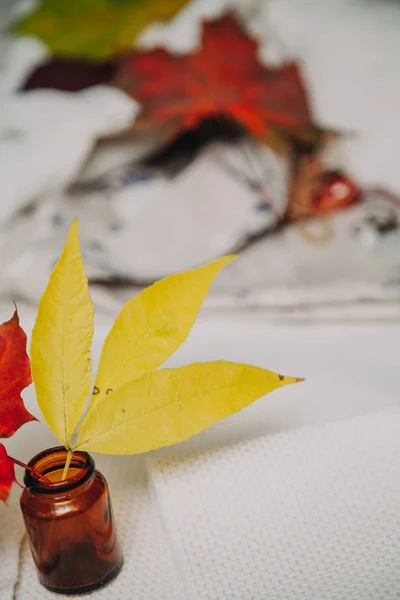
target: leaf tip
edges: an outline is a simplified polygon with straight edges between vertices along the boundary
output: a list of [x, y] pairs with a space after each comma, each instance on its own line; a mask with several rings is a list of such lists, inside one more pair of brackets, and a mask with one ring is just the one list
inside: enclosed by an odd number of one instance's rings
[[278, 374], [279, 382], [280, 380], [281, 385], [288, 385], [296, 383], [300, 383], [306, 381], [304, 378], [286, 376], [284, 375]]
[[69, 231], [70, 235], [72, 233], [78, 235], [78, 224], [79, 220], [78, 217], [76, 217], [72, 220]]
[[15, 309], [14, 312], [12, 319], [16, 321], [17, 325], [19, 324], [19, 318], [17, 305], [15, 301], [16, 300], [13, 300], [14, 308]]
[[230, 254], [223, 257], [224, 260], [225, 258], [226, 263], [232, 262], [232, 261], [236, 260], [239, 256], [239, 254], [237, 253], [235, 254]]
[[217, 259], [212, 263], [207, 263], [210, 264], [214, 264], [218, 271], [222, 270], [222, 269], [230, 263], [237, 259], [239, 255], [237, 254], [231, 254], [229, 255], [221, 256], [221, 257]]
[[79, 235], [78, 220], [78, 216], [72, 221], [68, 231], [67, 238], [63, 249], [62, 254], [63, 255], [71, 253], [76, 253], [81, 254], [80, 245]]

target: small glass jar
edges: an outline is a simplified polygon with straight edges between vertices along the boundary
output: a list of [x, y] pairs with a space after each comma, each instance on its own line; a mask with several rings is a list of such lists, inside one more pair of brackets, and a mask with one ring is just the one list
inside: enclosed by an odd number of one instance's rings
[[115, 578], [121, 569], [123, 560], [116, 536], [113, 516], [107, 483], [103, 475], [96, 470], [93, 458], [85, 452], [75, 451], [73, 455], [67, 478], [61, 482], [61, 478], [68, 452], [62, 447], [55, 447], [42, 452], [29, 461], [29, 466], [48, 478], [51, 483], [40, 480], [29, 471], [25, 471], [24, 483], [26, 487], [22, 494], [20, 502], [31, 550], [39, 575], [40, 582], [51, 591], [64, 594], [81, 594], [96, 590], [105, 585]]

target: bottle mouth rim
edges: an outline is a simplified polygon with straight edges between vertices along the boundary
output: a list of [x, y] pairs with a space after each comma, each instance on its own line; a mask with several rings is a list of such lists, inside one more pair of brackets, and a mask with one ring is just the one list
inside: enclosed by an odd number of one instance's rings
[[[24, 482], [26, 488], [36, 492], [53, 494], [59, 492], [64, 492], [75, 488], [86, 482], [93, 474], [95, 470], [95, 464], [93, 459], [87, 452], [79, 451], [75, 451], [72, 456], [70, 468], [80, 469], [75, 474], [67, 478], [63, 481], [47, 482], [38, 478], [35, 474], [25, 469]], [[36, 470], [41, 474], [45, 476], [54, 471], [62, 469], [65, 464], [67, 456], [67, 450], [62, 446], [48, 448], [36, 455], [29, 461], [28, 466]]]

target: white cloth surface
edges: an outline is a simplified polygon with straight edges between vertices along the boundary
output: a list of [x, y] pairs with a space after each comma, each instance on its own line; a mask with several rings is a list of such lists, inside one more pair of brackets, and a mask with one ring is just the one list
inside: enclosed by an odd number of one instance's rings
[[160, 509], [184, 585], [186, 600], [354, 600], [398, 600], [400, 592], [400, 447], [399, 439], [400, 413], [398, 409], [268, 437], [193, 457], [163, 459], [153, 463], [153, 479]]
[[[227, 575], [233, 566], [238, 571], [236, 545], [240, 536], [245, 544], [257, 511], [262, 526], [241, 559], [241, 586], [246, 586], [252, 572], [245, 559], [261, 553], [266, 566], [243, 599], [266, 598], [280, 576], [289, 594], [270, 596], [287, 600], [391, 600], [400, 581], [392, 575], [394, 534], [399, 541], [398, 510], [392, 507], [399, 502], [399, 436], [398, 353], [399, 325], [361, 326], [273, 326], [255, 318], [200, 318], [186, 344], [170, 359], [169, 366], [218, 358], [248, 362], [290, 374], [307, 377], [306, 383], [284, 388], [184, 443], [153, 454], [146, 467], [146, 457], [95, 457], [97, 466], [108, 479], [125, 557], [124, 571], [113, 584], [92, 597], [140, 600], [234, 599], [234, 590], [227, 581], [226, 595], [220, 595], [215, 570], [204, 583], [207, 572], [202, 567], [210, 561], [207, 545], [227, 541], [226, 519], [231, 517], [232, 555], [225, 549]], [[21, 532], [10, 524], [11, 518], [21, 525], [16, 503], [19, 492], [16, 488], [9, 507], [0, 506], [1, 565], [7, 565], [0, 589], [0, 600], [11, 599]], [[4, 443], [11, 454], [25, 461], [44, 448], [58, 444], [44, 422], [30, 424]], [[22, 551], [16, 600], [57, 598], [40, 588], [26, 542]], [[351, 588], [365, 570], [368, 582], [371, 553], [375, 552], [382, 572], [384, 595], [372, 594], [362, 582], [357, 596]], [[354, 534], [348, 515], [357, 516], [356, 523], [364, 532], [359, 552], [333, 535], [346, 522]], [[328, 587], [324, 596], [315, 594], [319, 584], [331, 581], [341, 548], [346, 552], [348, 571], [343, 566], [342, 588]], [[315, 550], [311, 542], [322, 544], [325, 535], [331, 536], [323, 555], [326, 579], [310, 579]], [[28, 409], [40, 417], [32, 387], [24, 394]], [[93, 353], [96, 362], [107, 330], [99, 327]], [[308, 570], [303, 579], [299, 569], [289, 570], [299, 552]], [[290, 585], [297, 581], [304, 595], [290, 596]], [[264, 577], [280, 562], [267, 588]], [[182, 497], [168, 500], [175, 484]], [[293, 533], [289, 531], [288, 517], [298, 521]], [[388, 527], [392, 527], [387, 550], [383, 546]], [[308, 516], [306, 508], [312, 509], [324, 497], [320, 508]], [[12, 530], [7, 540], [3, 538], [6, 524]], [[267, 541], [274, 544], [275, 555], [271, 557]], [[257, 510], [253, 498], [263, 496]], [[305, 585], [309, 578], [312, 586], [307, 596]], [[303, 545], [310, 538], [309, 553]], [[297, 546], [288, 542], [294, 534]], [[203, 584], [208, 596], [198, 591]], [[242, 518], [247, 504], [250, 514]], [[182, 515], [182, 526], [174, 527]], [[263, 539], [268, 524], [270, 533]], [[363, 498], [359, 505], [356, 492]], [[190, 531], [196, 532], [195, 544]]]

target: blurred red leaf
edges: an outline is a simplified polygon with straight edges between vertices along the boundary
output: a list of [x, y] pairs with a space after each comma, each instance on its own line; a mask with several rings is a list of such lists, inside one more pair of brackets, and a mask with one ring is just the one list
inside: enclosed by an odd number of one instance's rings
[[122, 59], [112, 83], [123, 89], [142, 105], [142, 111], [136, 125], [153, 127], [158, 124], [174, 132], [181, 128], [193, 127], [206, 117], [222, 114], [234, 119], [254, 135], [265, 138], [273, 127], [293, 133], [303, 130], [307, 132], [314, 129], [304, 85], [297, 65], [293, 62], [277, 68], [262, 66], [257, 57], [257, 44], [242, 28], [232, 14], [216, 20], [203, 23], [202, 46], [197, 52], [184, 55], [173, 54], [163, 49], [129, 52]]
[[4, 445], [0, 444], [0, 500], [5, 502], [9, 495], [12, 485], [16, 481], [15, 476], [14, 461], [8, 456]]
[[111, 61], [98, 62], [82, 59], [75, 59], [63, 57], [54, 57], [41, 64], [31, 71], [21, 87], [21, 91], [28, 91], [32, 89], [56, 89], [64, 91], [79, 91], [93, 86], [107, 83], [113, 75], [115, 70], [115, 64]]
[[0, 396], [0, 438], [6, 438], [12, 436], [24, 423], [37, 419], [26, 410], [20, 392], [32, 382], [30, 364], [26, 349], [26, 334], [20, 326], [17, 311], [15, 311], [13, 317], [8, 321], [0, 325], [0, 379], [1, 383]]

